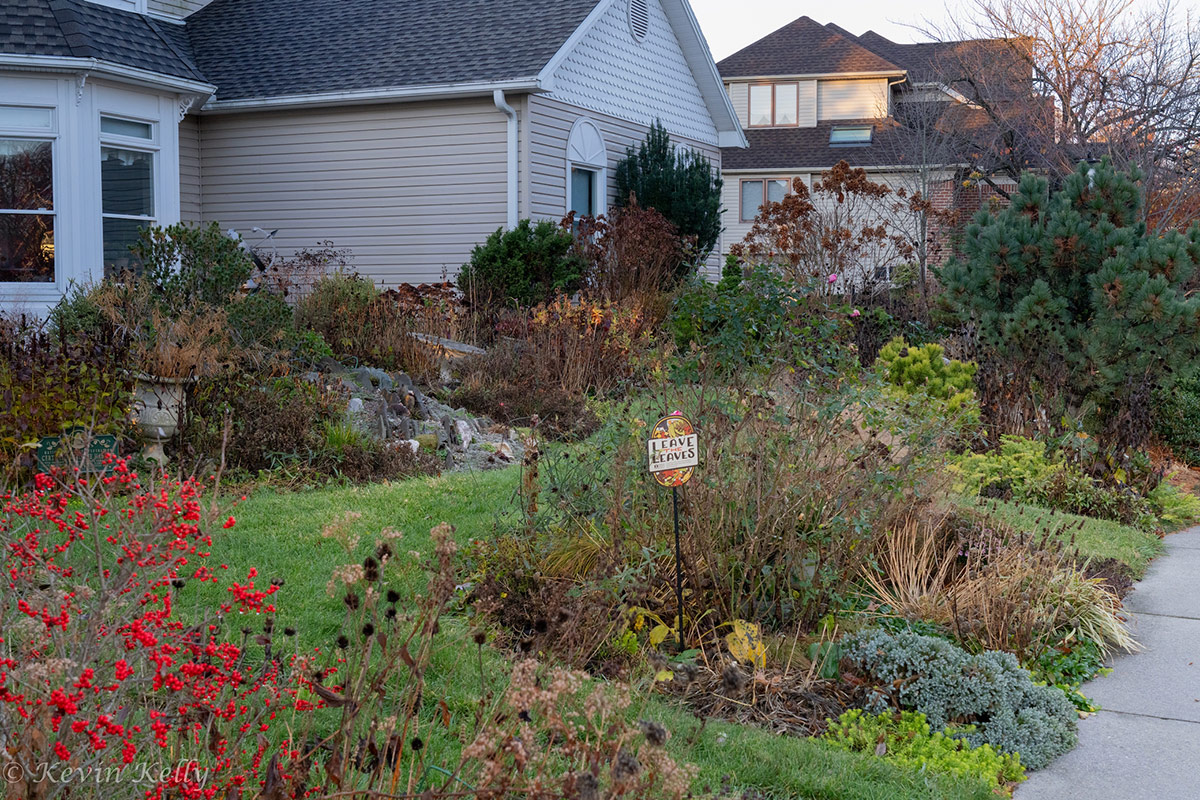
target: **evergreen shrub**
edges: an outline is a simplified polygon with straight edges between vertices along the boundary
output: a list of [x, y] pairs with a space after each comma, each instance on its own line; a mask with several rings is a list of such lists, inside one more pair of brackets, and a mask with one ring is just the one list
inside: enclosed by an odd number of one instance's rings
[[907, 632], [892, 633], [872, 628], [843, 640], [845, 657], [882, 684], [888, 695], [876, 694], [877, 705], [888, 705], [887, 701], [923, 713], [932, 729], [948, 728], [975, 748], [987, 743], [1002, 753], [1019, 754], [1022, 763], [1032, 770], [1041, 769], [1057, 757], [1069, 751], [1076, 744], [1077, 712], [1064, 693], [1057, 688], [1036, 685], [1011, 652], [989, 651], [973, 655], [943, 639]]

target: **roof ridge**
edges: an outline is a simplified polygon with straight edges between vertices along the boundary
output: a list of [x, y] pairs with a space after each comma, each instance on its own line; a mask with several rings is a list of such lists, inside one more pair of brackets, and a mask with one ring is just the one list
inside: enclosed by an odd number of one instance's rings
[[[802, 15], [722, 60], [718, 66], [726, 78], [740, 75], [765, 74], [905, 71], [903, 67], [859, 42], [857, 36], [833, 24], [822, 24], [806, 15]], [[805, 64], [813, 67], [801, 70], [797, 64]]]
[[[193, 71], [194, 76], [203, 77], [202, 73], [191, 54], [183, 52], [164, 32], [160, 26], [160, 22], [147, 14], [142, 14], [143, 19], [161, 42], [177, 57]], [[187, 35], [186, 26], [183, 30], [185, 36]]]
[[72, 0], [49, 0], [47, 5], [53, 16], [66, 45], [71, 52], [73, 57], [84, 58], [96, 58], [96, 52], [91, 43], [90, 31], [81, 16], [78, 8]]

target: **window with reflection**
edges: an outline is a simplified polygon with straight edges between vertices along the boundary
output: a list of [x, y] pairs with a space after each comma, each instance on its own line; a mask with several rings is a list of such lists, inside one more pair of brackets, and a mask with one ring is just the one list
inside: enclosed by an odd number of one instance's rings
[[156, 221], [154, 188], [155, 152], [119, 145], [128, 141], [141, 140], [152, 143], [154, 132], [153, 124], [110, 117], [101, 117], [102, 145], [100, 149], [103, 244], [103, 262], [106, 276], [115, 276], [127, 271], [139, 272], [142, 265], [131, 249], [139, 240], [141, 230], [154, 225]]
[[0, 282], [49, 283], [55, 280], [53, 177], [53, 142], [49, 140], [0, 138]]

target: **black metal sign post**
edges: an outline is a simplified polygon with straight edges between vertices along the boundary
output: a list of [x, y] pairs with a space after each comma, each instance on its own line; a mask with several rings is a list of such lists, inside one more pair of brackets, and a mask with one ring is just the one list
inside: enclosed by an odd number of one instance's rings
[[679, 518], [679, 487], [685, 484], [693, 475], [698, 462], [698, 437], [692, 424], [688, 419], [677, 412], [658, 421], [653, 428], [648, 443], [649, 471], [660, 485], [671, 488], [673, 512], [675, 547], [675, 585], [677, 605], [677, 617], [676, 636], [679, 647], [683, 649], [684, 633], [684, 612], [682, 582], [682, 560]]

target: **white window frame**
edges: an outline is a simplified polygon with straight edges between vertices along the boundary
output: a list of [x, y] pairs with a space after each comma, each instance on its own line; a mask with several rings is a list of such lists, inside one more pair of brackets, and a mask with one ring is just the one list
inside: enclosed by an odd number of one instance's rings
[[24, 141], [47, 142], [51, 144], [52, 187], [53, 205], [51, 209], [0, 209], [0, 214], [49, 216], [53, 217], [54, 245], [54, 279], [48, 282], [10, 281], [0, 281], [0, 287], [19, 287], [36, 290], [41, 287], [57, 287], [61, 284], [63, 263], [60, 257], [60, 221], [59, 208], [61, 195], [59, 129], [58, 111], [56, 106], [43, 103], [23, 102], [3, 102], [4, 106], [49, 110], [50, 114], [50, 128], [26, 128], [15, 126], [0, 126], [0, 139], [6, 139]]
[[[142, 222], [141, 227], [150, 227], [158, 225], [161, 217], [161, 192], [160, 171], [162, 166], [161, 151], [161, 125], [159, 120], [138, 117], [125, 114], [102, 111], [95, 117], [100, 140], [96, 151], [99, 165], [103, 163], [103, 150], [107, 147], [151, 154], [151, 168], [152, 214], [148, 216], [110, 213], [105, 212], [103, 206], [103, 180], [101, 179], [100, 225], [102, 243], [104, 220], [117, 219]], [[150, 139], [107, 133], [100, 130], [104, 118], [150, 125], [151, 135]], [[102, 246], [102, 267], [103, 265], [103, 244]]]
[[568, 137], [566, 149], [564, 215], [572, 212], [572, 170], [577, 169], [594, 172], [592, 205], [596, 216], [607, 214], [607, 194], [608, 170], [607, 145], [602, 131], [594, 121], [586, 117], [580, 117], [574, 122]]

